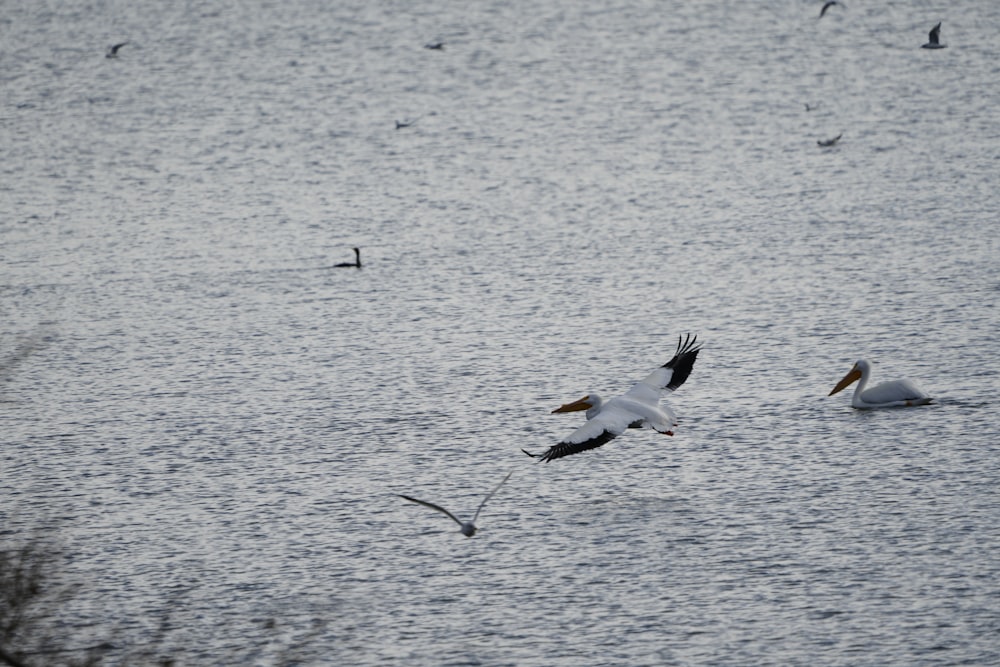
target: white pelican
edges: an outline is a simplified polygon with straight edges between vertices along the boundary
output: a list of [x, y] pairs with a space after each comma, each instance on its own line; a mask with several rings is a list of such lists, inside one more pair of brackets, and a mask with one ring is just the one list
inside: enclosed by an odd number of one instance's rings
[[360, 251], [356, 246], [353, 250], [355, 254], [356, 258], [355, 262], [345, 262], [339, 263], [334, 265], [335, 268], [361, 268]]
[[920, 48], [935, 49], [946, 48], [946, 45], [940, 44], [939, 39], [941, 24], [940, 22], [932, 28], [929, 33], [929, 42], [925, 44]]
[[653, 371], [624, 394], [604, 401], [595, 393], [591, 393], [579, 400], [559, 407], [552, 412], [559, 413], [586, 410], [586, 423], [542, 454], [525, 453], [545, 462], [599, 447], [621, 434], [628, 428], [646, 427], [667, 435], [673, 435], [673, 428], [677, 425], [676, 416], [668, 406], [660, 404], [660, 398], [670, 393], [682, 385], [690, 374], [700, 349], [695, 346], [697, 338], [688, 334], [686, 340], [679, 340], [676, 353], [667, 363]]
[[852, 383], [859, 380], [852, 399], [852, 407], [859, 409], [924, 405], [932, 402], [932, 398], [912, 381], [905, 379], [885, 382], [868, 389], [866, 387], [871, 375], [872, 365], [867, 359], [861, 359], [856, 362], [850, 371], [837, 384], [828, 396], [832, 396], [846, 388]]
[[476, 533], [477, 529], [474, 523], [483, 507], [486, 503], [509, 478], [513, 471], [511, 471], [505, 477], [483, 500], [480, 504], [472, 520], [467, 522], [463, 522], [456, 517], [450, 512], [442, 507], [432, 503], [401, 494], [396, 494], [411, 502], [416, 503], [443, 513], [459, 524], [461, 533], [467, 537], [471, 537]]

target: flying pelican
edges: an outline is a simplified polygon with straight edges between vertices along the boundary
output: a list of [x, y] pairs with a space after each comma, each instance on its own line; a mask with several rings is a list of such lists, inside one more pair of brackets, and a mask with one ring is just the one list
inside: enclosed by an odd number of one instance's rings
[[843, 135], [843, 132], [835, 137], [830, 139], [824, 140], [818, 140], [817, 144], [822, 147], [831, 147], [837, 144]]
[[854, 392], [852, 399], [852, 407], [859, 409], [924, 405], [932, 402], [932, 398], [912, 381], [905, 379], [885, 382], [868, 389], [866, 387], [871, 375], [872, 365], [866, 358], [856, 361], [850, 372], [842, 378], [827, 396], [831, 396], [841, 391], [854, 382], [860, 380]]
[[358, 247], [353, 248], [356, 258], [355, 262], [345, 262], [339, 263], [334, 265], [335, 268], [361, 268], [360, 251]]
[[511, 471], [505, 477], [483, 500], [480, 504], [472, 520], [468, 522], [463, 522], [457, 518], [450, 512], [442, 507], [432, 503], [401, 494], [396, 494], [411, 502], [419, 504], [443, 513], [460, 525], [460, 532], [467, 537], [471, 537], [476, 533], [477, 529], [474, 523], [483, 507], [486, 503], [509, 478], [513, 471]]
[[932, 28], [929, 33], [929, 42], [925, 44], [920, 48], [933, 49], [947, 48], [945, 44], [940, 44], [939, 39], [941, 24], [940, 22]]
[[106, 58], [116, 58], [119, 49], [130, 43], [126, 41], [126, 42], [119, 43], [111, 46], [106, 54]]
[[819, 18], [822, 18], [830, 7], [834, 5], [838, 5], [845, 6], [836, 0], [830, 0], [824, 4], [822, 8], [820, 13]]
[[559, 407], [552, 412], [559, 413], [586, 410], [586, 423], [542, 454], [524, 453], [545, 462], [599, 447], [621, 434], [628, 428], [648, 427], [667, 435], [673, 435], [672, 429], [677, 425], [676, 416], [668, 406], [659, 404], [661, 395], [665, 396], [680, 387], [690, 374], [700, 349], [696, 344], [697, 337], [688, 334], [683, 341], [679, 338], [676, 353], [667, 363], [653, 371], [624, 394], [604, 401], [594, 392], [579, 400]]

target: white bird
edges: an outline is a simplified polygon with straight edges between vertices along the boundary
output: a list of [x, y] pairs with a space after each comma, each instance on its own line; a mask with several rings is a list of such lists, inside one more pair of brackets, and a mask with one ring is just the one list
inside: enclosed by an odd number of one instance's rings
[[677, 425], [676, 416], [668, 406], [660, 403], [660, 398], [667, 395], [682, 385], [690, 374], [700, 349], [695, 345], [697, 338], [688, 334], [684, 341], [679, 340], [676, 353], [667, 363], [652, 372], [625, 393], [605, 401], [595, 393], [591, 393], [579, 400], [559, 407], [552, 413], [560, 413], [586, 410], [586, 423], [542, 454], [536, 455], [524, 450], [526, 454], [545, 462], [599, 447], [620, 435], [628, 428], [646, 427], [667, 435], [673, 435], [673, 428]]
[[461, 533], [469, 538], [476, 533], [477, 528], [474, 524], [485, 504], [510, 477], [513, 471], [511, 471], [505, 477], [483, 500], [480, 504], [472, 520], [467, 522], [463, 522], [450, 512], [442, 507], [432, 503], [401, 494], [396, 494], [411, 502], [416, 503], [443, 513], [459, 524]]
[[871, 375], [872, 365], [866, 358], [856, 362], [850, 371], [842, 378], [827, 396], [831, 396], [843, 390], [855, 381], [859, 381], [852, 398], [852, 407], [859, 409], [916, 406], [931, 403], [933, 399], [911, 380], [906, 379], [883, 382], [867, 390], [866, 387]]
[[946, 45], [940, 44], [939, 39], [941, 24], [940, 22], [932, 28], [929, 33], [929, 41], [920, 48], [935, 49], [946, 48]]

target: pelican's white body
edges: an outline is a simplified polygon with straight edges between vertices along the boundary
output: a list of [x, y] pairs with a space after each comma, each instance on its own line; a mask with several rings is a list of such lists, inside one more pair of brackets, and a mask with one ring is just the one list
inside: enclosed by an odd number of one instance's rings
[[865, 359], [858, 360], [852, 369], [836, 386], [829, 395], [837, 393], [854, 382], [858, 383], [853, 395], [851, 405], [857, 409], [867, 409], [893, 407], [909, 407], [931, 403], [933, 399], [913, 381], [906, 379], [884, 382], [870, 388], [866, 388], [872, 372], [872, 363]]

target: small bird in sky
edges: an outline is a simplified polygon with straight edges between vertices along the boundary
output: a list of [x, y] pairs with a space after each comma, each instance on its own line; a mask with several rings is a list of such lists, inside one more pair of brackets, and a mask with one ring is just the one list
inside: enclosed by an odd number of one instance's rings
[[130, 43], [126, 41], [126, 42], [117, 43], [110, 47], [106, 54], [106, 58], [117, 58], [118, 50], [122, 47]]
[[935, 49], [946, 48], [946, 44], [941, 44], [939, 40], [940, 35], [941, 21], [929, 31], [929, 41], [920, 48]]
[[822, 18], [831, 6], [838, 5], [842, 6], [846, 8], [846, 6], [836, 0], [830, 0], [824, 4], [819, 15], [819, 18]]
[[472, 520], [465, 522], [461, 521], [449, 511], [438, 505], [401, 494], [396, 494], [411, 502], [422, 505], [440, 512], [446, 515], [456, 522], [460, 527], [460, 532], [467, 537], [471, 537], [476, 533], [477, 528], [474, 524], [485, 504], [510, 477], [513, 471], [511, 471], [505, 477], [483, 500], [480, 504]]

